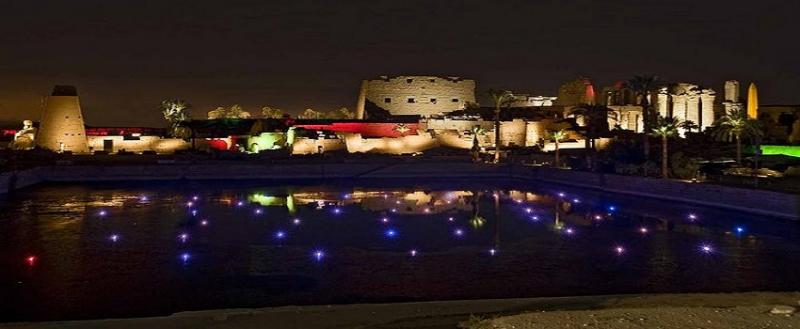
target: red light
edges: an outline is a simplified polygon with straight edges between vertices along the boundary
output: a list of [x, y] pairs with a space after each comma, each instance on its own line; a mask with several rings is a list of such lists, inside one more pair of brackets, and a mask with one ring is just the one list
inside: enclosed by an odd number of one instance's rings
[[37, 257], [35, 256], [30, 256], [26, 258], [26, 262], [27, 262], [29, 266], [31, 266], [35, 265], [36, 261], [37, 261]]

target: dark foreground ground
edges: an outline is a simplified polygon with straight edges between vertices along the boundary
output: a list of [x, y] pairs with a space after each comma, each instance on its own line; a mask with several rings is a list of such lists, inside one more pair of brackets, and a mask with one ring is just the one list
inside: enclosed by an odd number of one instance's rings
[[456, 328], [697, 328], [800, 328], [800, 314], [770, 314], [771, 310], [778, 305], [797, 307], [800, 300], [800, 292], [786, 293], [687, 294], [635, 295], [463, 301], [382, 304], [361, 304], [334, 306], [285, 307], [271, 308], [220, 310], [180, 313], [165, 317], [36, 323], [16, 323], [0, 325], [0, 328], [237, 328]]

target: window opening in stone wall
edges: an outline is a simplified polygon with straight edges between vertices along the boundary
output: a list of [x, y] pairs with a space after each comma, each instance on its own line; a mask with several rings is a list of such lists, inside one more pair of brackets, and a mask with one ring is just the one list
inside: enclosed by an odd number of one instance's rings
[[413, 98], [408, 98], [407, 101], [407, 103], [415, 103], [415, 99]]
[[457, 102], [460, 101], [456, 98], [453, 98], [452, 101], [453, 102]]
[[407, 84], [408, 83], [412, 83], [413, 81], [413, 79], [406, 79]]
[[430, 101], [430, 103], [435, 104], [437, 103], [437, 99], [435, 98], [431, 98]]
[[391, 103], [391, 98], [387, 98], [389, 97], [385, 98], [384, 99], [384, 103]]

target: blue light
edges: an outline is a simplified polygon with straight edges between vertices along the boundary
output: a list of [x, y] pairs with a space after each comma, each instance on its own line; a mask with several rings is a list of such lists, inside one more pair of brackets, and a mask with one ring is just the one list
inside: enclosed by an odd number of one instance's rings
[[706, 254], [710, 254], [714, 252], [714, 247], [709, 244], [702, 244], [699, 248], [700, 251]]
[[196, 216], [197, 214], [197, 210], [193, 210], [195, 209], [191, 210], [191, 212], [192, 216]]
[[342, 212], [341, 208], [337, 208], [339, 207], [335, 208], [334, 207], [333, 212], [335, 214], [340, 214]]
[[493, 249], [489, 249], [489, 254], [490, 256], [494, 256], [497, 252], [497, 250], [492, 248]]
[[107, 214], [108, 213], [104, 210], [100, 210], [98, 213], [99, 216], [106, 216]]
[[262, 209], [258, 208], [259, 209], [255, 209], [254, 213], [257, 215], [263, 214], [261, 213], [263, 212]]
[[741, 233], [745, 232], [745, 228], [741, 226], [737, 226], [736, 228], [735, 226], [735, 230], [737, 233]]
[[189, 236], [187, 233], [183, 233], [178, 236], [179, 241], [180, 240], [184, 243], [188, 240]]
[[608, 206], [608, 210], [613, 212], [614, 211], [616, 210], [616, 207], [614, 206]]
[[454, 230], [454, 235], [455, 235], [459, 237], [464, 235], [464, 231], [461, 229], [459, 228]]
[[115, 234], [113, 234], [108, 238], [113, 242], [117, 242], [119, 239], [119, 235]]
[[286, 237], [286, 233], [283, 231], [277, 231], [275, 234], [275, 238], [280, 239], [282, 239]]
[[149, 200], [148, 197], [143, 195], [144, 196], [140, 196], [140, 201], [143, 202], [147, 202]]
[[321, 250], [315, 250], [312, 255], [317, 261], [321, 261], [325, 256], [325, 252]]
[[180, 259], [185, 263], [188, 262], [188, 261], [191, 257], [189, 253], [183, 253], [180, 255]]
[[397, 231], [393, 229], [389, 229], [385, 231], [384, 235], [391, 238], [396, 236], [397, 235]]
[[411, 255], [409, 256], [415, 257], [417, 254], [418, 253], [417, 250], [413, 249], [411, 250], [410, 250], [409, 254]]

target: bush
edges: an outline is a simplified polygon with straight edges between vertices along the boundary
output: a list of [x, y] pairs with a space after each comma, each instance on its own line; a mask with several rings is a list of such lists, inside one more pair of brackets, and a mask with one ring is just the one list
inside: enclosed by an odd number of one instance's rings
[[678, 152], [673, 154], [670, 158], [672, 175], [674, 178], [685, 179], [690, 179], [695, 178], [700, 167], [698, 163], [692, 159], [688, 157], [682, 152]]

